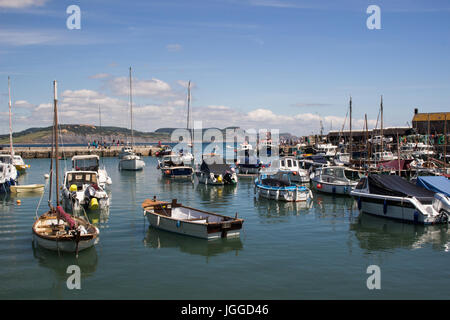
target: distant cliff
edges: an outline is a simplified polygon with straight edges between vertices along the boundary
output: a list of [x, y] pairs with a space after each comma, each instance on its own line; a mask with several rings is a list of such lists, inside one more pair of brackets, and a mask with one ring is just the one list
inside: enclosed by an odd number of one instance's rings
[[[68, 125], [64, 124], [60, 126], [60, 132], [62, 139], [62, 143], [69, 144], [86, 144], [95, 140], [102, 140], [108, 142], [112, 142], [112, 140], [131, 141], [131, 130], [119, 127], [98, 127], [91, 125]], [[20, 132], [13, 133], [13, 140], [15, 144], [44, 144], [51, 143], [52, 139], [52, 131], [53, 127], [45, 127], [43, 128], [30, 128]], [[143, 132], [134, 130], [134, 138], [135, 142], [149, 143], [161, 141], [164, 142], [168, 142], [170, 138], [170, 134], [163, 132]], [[9, 134], [0, 135], [0, 144], [9, 144]]]

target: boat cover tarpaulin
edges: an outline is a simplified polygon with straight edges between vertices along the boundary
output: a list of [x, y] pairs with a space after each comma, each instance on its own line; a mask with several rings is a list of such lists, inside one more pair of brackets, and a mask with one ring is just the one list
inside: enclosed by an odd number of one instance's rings
[[231, 172], [232, 171], [230, 166], [227, 164], [219, 164], [215, 163], [211, 164], [207, 164], [204, 160], [201, 165], [200, 169], [202, 172], [218, 174], [223, 174], [227, 172]]
[[431, 191], [445, 194], [446, 196], [450, 196], [450, 180], [445, 177], [441, 176], [420, 176], [422, 177], [418, 177], [416, 184], [421, 187], [423, 187]]
[[434, 192], [430, 191], [426, 189], [409, 182], [401, 177], [394, 175], [382, 175], [370, 174], [368, 177], [369, 186], [369, 190], [371, 194], [377, 194], [390, 196], [403, 197], [414, 197], [421, 201], [431, 201], [434, 197]]
[[400, 162], [397, 158], [397, 160], [393, 160], [381, 163], [378, 166], [378, 168], [383, 169], [389, 169], [398, 171], [400, 166], [400, 170], [406, 170], [410, 168], [410, 163], [414, 160], [412, 159], [404, 160], [400, 160]]
[[57, 210], [59, 215], [61, 219], [67, 222], [72, 229], [76, 227], [76, 223], [74, 219], [68, 214], [65, 212], [61, 206], [57, 206]]

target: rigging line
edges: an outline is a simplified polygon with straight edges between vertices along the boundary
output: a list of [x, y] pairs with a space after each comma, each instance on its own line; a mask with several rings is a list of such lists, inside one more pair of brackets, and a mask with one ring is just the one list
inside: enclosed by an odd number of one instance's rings
[[[41, 202], [45, 194], [45, 192], [43, 192], [38, 203], [38, 205], [36, 209], [35, 216], [36, 214], [36, 219], [38, 219], [38, 213]], [[48, 178], [45, 184], [44, 189], [45, 190], [48, 184]]]

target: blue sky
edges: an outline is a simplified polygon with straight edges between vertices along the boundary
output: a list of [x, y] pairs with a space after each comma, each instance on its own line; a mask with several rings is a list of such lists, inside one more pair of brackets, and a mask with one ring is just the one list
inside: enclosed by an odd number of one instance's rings
[[[224, 127], [234, 125], [246, 128], [274, 128], [300, 135], [318, 132], [321, 119], [325, 130], [340, 129], [347, 111], [349, 95], [353, 98], [354, 127], [362, 126], [365, 112], [370, 120], [370, 128], [376, 124], [380, 95], [384, 96], [385, 122], [387, 126], [403, 126], [411, 122], [414, 106], [425, 112], [449, 111], [450, 97], [450, 1], [368, 1], [345, 0], [339, 1], [252, 0], [130, 1], [99, 0], [85, 1], [28, 0], [0, 0], [0, 78], [4, 79], [0, 91], [0, 122], [5, 124], [0, 133], [8, 132], [7, 76], [11, 76], [15, 132], [30, 127], [46, 126], [51, 124], [52, 80], [58, 80], [61, 121], [67, 123], [98, 124], [98, 107], [102, 109], [102, 125], [128, 126], [128, 67], [133, 67], [135, 114], [135, 129], [152, 131], [160, 127], [185, 126], [186, 110], [186, 81], [192, 80], [193, 112], [196, 120], [202, 120], [204, 126]], [[81, 8], [81, 30], [66, 29], [66, 8], [74, 3]], [[381, 8], [381, 30], [368, 30], [366, 8], [373, 3]]]

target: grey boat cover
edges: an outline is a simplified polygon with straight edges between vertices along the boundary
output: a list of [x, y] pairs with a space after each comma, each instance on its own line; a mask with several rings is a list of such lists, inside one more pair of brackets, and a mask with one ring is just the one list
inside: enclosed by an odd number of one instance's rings
[[430, 191], [426, 189], [416, 185], [408, 181], [403, 178], [396, 175], [385, 175], [369, 174], [368, 179], [370, 193], [373, 194], [401, 197], [413, 197], [417, 198], [421, 202], [425, 201], [430, 202], [434, 197], [434, 192]]
[[212, 164], [208, 164], [204, 161], [203, 161], [200, 168], [201, 171], [207, 173], [207, 174], [211, 173], [216, 174], [223, 174], [227, 172], [231, 172], [232, 171], [230, 165], [226, 164], [215, 164], [217, 163]]
[[418, 177], [416, 184], [429, 190], [435, 192], [445, 194], [446, 196], [450, 196], [450, 181], [448, 178], [441, 176], [420, 176], [422, 177]]

